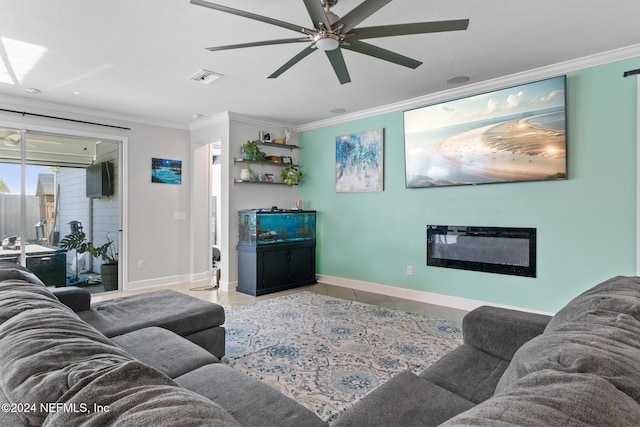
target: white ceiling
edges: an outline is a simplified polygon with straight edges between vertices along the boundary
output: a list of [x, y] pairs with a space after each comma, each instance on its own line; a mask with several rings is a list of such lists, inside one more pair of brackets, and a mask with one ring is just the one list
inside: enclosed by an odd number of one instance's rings
[[[212, 116], [225, 111], [296, 125], [300, 125], [337, 117], [331, 110], [340, 109], [353, 113], [453, 88], [445, 80], [462, 75], [470, 76], [470, 84], [639, 44], [640, 0], [430, 0], [394, 0], [359, 25], [368, 26], [468, 18], [470, 23], [467, 31], [371, 39], [370, 43], [422, 61], [423, 65], [413, 70], [353, 52], [343, 51], [352, 82], [341, 86], [323, 52], [315, 52], [276, 79], [265, 78], [305, 47], [304, 43], [210, 52], [205, 47], [295, 37], [292, 31], [190, 4], [188, 0], [0, 0], [3, 19], [0, 28], [0, 59], [9, 69], [9, 77], [0, 64], [0, 93], [184, 125], [194, 122], [194, 115]], [[211, 0], [217, 3], [309, 27], [310, 21], [302, 0]], [[187, 79], [202, 67], [225, 75], [208, 86]], [[360, 4], [362, 0], [341, 0], [332, 10], [341, 17]], [[43, 91], [36, 95], [24, 93], [26, 87]]]

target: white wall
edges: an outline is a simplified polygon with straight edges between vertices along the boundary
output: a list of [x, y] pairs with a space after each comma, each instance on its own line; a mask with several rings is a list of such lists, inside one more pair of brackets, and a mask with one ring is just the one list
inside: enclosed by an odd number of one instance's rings
[[[193, 156], [193, 182], [191, 206], [192, 264], [192, 280], [200, 280], [211, 277], [211, 237], [209, 232], [211, 221], [210, 201], [211, 195], [211, 152], [210, 147], [212, 143], [220, 144], [223, 148], [228, 145], [229, 135], [229, 122], [227, 113], [195, 123], [191, 130], [191, 144]], [[221, 275], [220, 289], [228, 289], [229, 259], [228, 254], [229, 228], [227, 211], [220, 209], [219, 214], [220, 220], [220, 231], [218, 238], [220, 243], [221, 257], [220, 267]], [[228, 171], [229, 167], [228, 156], [228, 150], [221, 149], [220, 174], [220, 188], [219, 203], [223, 206], [228, 206], [229, 190]]]
[[[119, 169], [118, 160], [118, 144], [113, 142], [107, 142], [103, 141], [98, 144], [97, 149], [97, 162], [101, 162], [108, 161], [112, 163], [114, 168], [113, 172], [114, 176], [113, 184], [115, 189], [114, 194], [108, 197], [94, 198], [91, 203], [93, 211], [92, 218], [92, 230], [87, 231], [88, 239], [94, 243], [94, 246], [99, 246], [107, 242], [107, 237], [114, 242], [113, 246], [114, 252], [119, 253], [118, 231], [119, 227], [119, 202], [120, 194], [119, 190], [118, 173]], [[99, 258], [93, 258], [93, 272], [99, 272], [103, 261]]]
[[[273, 138], [284, 138], [284, 130], [288, 125], [257, 120], [231, 114], [229, 126], [230, 129], [228, 150], [229, 172], [228, 178], [230, 183], [228, 204], [229, 230], [229, 279], [230, 290], [237, 288], [238, 270], [236, 246], [238, 242], [238, 233], [237, 214], [239, 210], [255, 208], [270, 208], [274, 206], [281, 208], [288, 208], [295, 206], [295, 202], [298, 197], [298, 186], [288, 187], [283, 185], [239, 184], [233, 184], [233, 180], [240, 177], [240, 170], [246, 166], [241, 162], [234, 165], [233, 158], [240, 158], [240, 147], [249, 140], [257, 140], [260, 131], [270, 132]], [[269, 155], [287, 155], [293, 157], [293, 163], [297, 165], [298, 157], [298, 151], [273, 147], [261, 146], [259, 147]], [[252, 165], [255, 174], [268, 171], [280, 180], [280, 166], [260, 166]], [[292, 132], [290, 144], [297, 145], [297, 134]]]
[[[192, 207], [194, 278], [202, 278], [210, 272], [210, 258], [205, 258], [203, 254], [210, 256], [210, 238], [205, 237], [204, 230], [208, 230], [210, 219], [208, 207], [211, 191], [210, 187], [203, 184], [210, 181], [210, 152], [205, 150], [212, 142], [219, 142], [221, 147], [220, 182], [221, 186], [220, 203], [222, 207], [220, 211], [220, 240], [221, 260], [219, 264], [221, 272], [221, 290], [233, 290], [237, 285], [238, 269], [236, 247], [238, 241], [237, 222], [237, 210], [250, 208], [278, 206], [283, 208], [293, 206], [297, 197], [297, 187], [275, 186], [244, 184], [233, 184], [234, 178], [239, 178], [244, 163], [234, 164], [234, 158], [240, 158], [240, 146], [248, 140], [258, 139], [259, 131], [271, 132], [273, 138], [283, 138], [285, 127], [294, 128], [285, 124], [262, 121], [245, 117], [232, 113], [227, 113], [203, 121], [192, 127], [191, 138], [194, 154], [194, 181]], [[279, 148], [261, 147], [264, 151], [274, 155], [291, 155], [295, 164], [298, 158], [297, 150], [284, 150]], [[279, 177], [280, 168], [275, 166], [251, 166], [257, 172], [270, 172]], [[297, 135], [293, 131], [290, 144], [297, 145]]]
[[[56, 184], [60, 186], [60, 190], [58, 202], [58, 213], [56, 221], [56, 231], [58, 231], [60, 240], [71, 232], [69, 223], [72, 221], [77, 221], [81, 222], [85, 233], [89, 232], [88, 228], [90, 223], [89, 212], [90, 201], [86, 196], [86, 185], [85, 170], [76, 168], [60, 168], [56, 174]], [[72, 265], [75, 257], [75, 251], [71, 251], [67, 253], [66, 265]], [[89, 266], [83, 266], [86, 271]]]
[[[118, 221], [123, 232], [119, 236], [120, 263], [123, 274], [123, 290], [209, 278], [211, 273], [210, 201], [211, 193], [211, 166], [210, 143], [219, 142], [221, 146], [221, 221], [220, 244], [221, 255], [221, 289], [235, 289], [237, 282], [237, 211], [245, 208], [278, 206], [284, 208], [293, 206], [297, 197], [297, 187], [233, 184], [233, 179], [238, 177], [243, 164], [234, 164], [233, 157], [239, 157], [240, 146], [248, 140], [258, 139], [258, 131], [270, 132], [273, 138], [284, 137], [284, 128], [293, 126], [250, 119], [230, 113], [206, 119], [189, 129], [173, 124], [154, 123], [147, 119], [127, 118], [110, 113], [100, 112], [90, 113], [75, 107], [41, 102], [28, 102], [23, 98], [0, 95], [0, 108], [126, 127], [131, 130], [118, 129], [0, 112], [0, 126], [5, 126], [119, 141], [124, 169], [118, 171], [118, 180], [124, 215]], [[151, 183], [150, 166], [152, 157], [183, 160], [182, 185]], [[295, 164], [298, 158], [298, 152], [267, 147], [263, 150], [276, 155], [292, 155]], [[297, 144], [297, 135], [293, 131], [290, 143]], [[280, 168], [272, 167], [272, 172], [278, 177]], [[113, 206], [107, 206], [105, 212], [113, 213]], [[109, 198], [96, 203], [112, 203]]]
[[[100, 123], [131, 128], [127, 130], [0, 112], [0, 125], [15, 128], [25, 128], [46, 132], [67, 134], [118, 141], [122, 148], [121, 161], [125, 169], [119, 172], [123, 208], [126, 215], [118, 219], [124, 232], [119, 236], [120, 248], [120, 262], [123, 275], [124, 289], [158, 285], [189, 280], [191, 276], [191, 231], [190, 212], [192, 156], [189, 132], [185, 127], [168, 123], [156, 123], [147, 119], [129, 118], [106, 112], [91, 112], [75, 107], [28, 100], [24, 98], [1, 95], [0, 108]], [[151, 156], [183, 160], [183, 180], [182, 185], [152, 184], [150, 177]], [[138, 268], [138, 260], [143, 260], [143, 268]], [[204, 234], [208, 234], [208, 227], [202, 229]]]

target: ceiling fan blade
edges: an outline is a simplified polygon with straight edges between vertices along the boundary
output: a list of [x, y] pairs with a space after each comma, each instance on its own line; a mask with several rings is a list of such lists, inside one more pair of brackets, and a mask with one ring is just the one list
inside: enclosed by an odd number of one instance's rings
[[267, 78], [276, 78], [286, 71], [294, 65], [316, 50], [316, 49], [309, 45], [290, 60], [269, 76]]
[[344, 24], [344, 26], [341, 30], [342, 34], [346, 34], [348, 32], [364, 20], [392, 1], [393, 0], [366, 0], [346, 15], [337, 21], [333, 26], [334, 30]]
[[330, 51], [325, 51], [328, 58], [341, 84], [349, 83], [351, 80], [345, 63], [344, 58], [340, 49], [335, 49]]
[[370, 44], [359, 41], [354, 41], [342, 45], [341, 48], [364, 54], [410, 68], [414, 69], [421, 65], [422, 62]]
[[354, 35], [349, 37], [349, 40], [356, 40], [372, 38], [406, 35], [451, 31], [467, 30], [469, 22], [468, 18], [461, 20], [455, 20], [415, 23], [357, 28], [352, 31]]
[[252, 47], [259, 46], [274, 45], [291, 43], [304, 42], [310, 42], [309, 38], [293, 38], [289, 39], [284, 39], [254, 42], [213, 47], [206, 48], [207, 50], [212, 51], [217, 51], [234, 49]]
[[190, 3], [197, 5], [243, 17], [266, 23], [299, 32], [306, 32], [302, 30], [312, 31], [304, 27], [282, 21], [272, 18], [259, 15], [249, 12], [221, 5], [216, 4], [201, 0], [190, 0]]
[[325, 29], [330, 29], [331, 25], [325, 13], [322, 5], [320, 0], [304, 0], [305, 5], [310, 16], [313, 24], [315, 28], [320, 28], [319, 23], [323, 25]]

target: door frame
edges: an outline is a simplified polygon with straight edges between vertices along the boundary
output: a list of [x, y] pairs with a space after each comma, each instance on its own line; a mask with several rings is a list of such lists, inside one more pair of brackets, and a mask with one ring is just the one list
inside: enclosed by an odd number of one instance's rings
[[[26, 147], [23, 141], [27, 132], [47, 133], [99, 140], [105, 140], [119, 144], [118, 151], [118, 191], [119, 197], [118, 230], [118, 250], [120, 254], [127, 254], [129, 245], [126, 231], [128, 228], [128, 137], [120, 135], [80, 130], [69, 127], [57, 127], [43, 126], [36, 123], [28, 116], [24, 116], [24, 122], [0, 121], [0, 128], [5, 128], [15, 130], [21, 133], [22, 158], [24, 158]], [[126, 256], [119, 258], [119, 275], [120, 290], [128, 290], [128, 261]], [[21, 168], [21, 192], [22, 196], [21, 205], [26, 204], [24, 168]], [[21, 232], [26, 232], [26, 220], [22, 217]], [[23, 255], [21, 255], [21, 262], [24, 262]]]

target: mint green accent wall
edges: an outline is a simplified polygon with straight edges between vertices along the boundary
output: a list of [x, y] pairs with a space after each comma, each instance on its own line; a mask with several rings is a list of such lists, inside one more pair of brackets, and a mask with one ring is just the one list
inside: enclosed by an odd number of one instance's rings
[[[636, 244], [636, 77], [622, 78], [623, 71], [640, 68], [640, 58], [568, 73], [568, 180], [419, 189], [406, 189], [404, 181], [403, 111], [399, 111], [303, 132], [300, 136], [300, 160], [306, 177], [298, 190], [306, 208], [319, 211], [318, 221], [317, 272], [321, 274], [543, 311], [556, 311], [580, 292], [614, 275], [635, 275]], [[536, 227], [538, 235], [537, 279], [426, 266], [426, 224]], [[334, 188], [335, 136], [384, 127], [384, 191], [376, 193], [336, 193]], [[406, 275], [407, 265], [413, 265], [413, 276]]]

